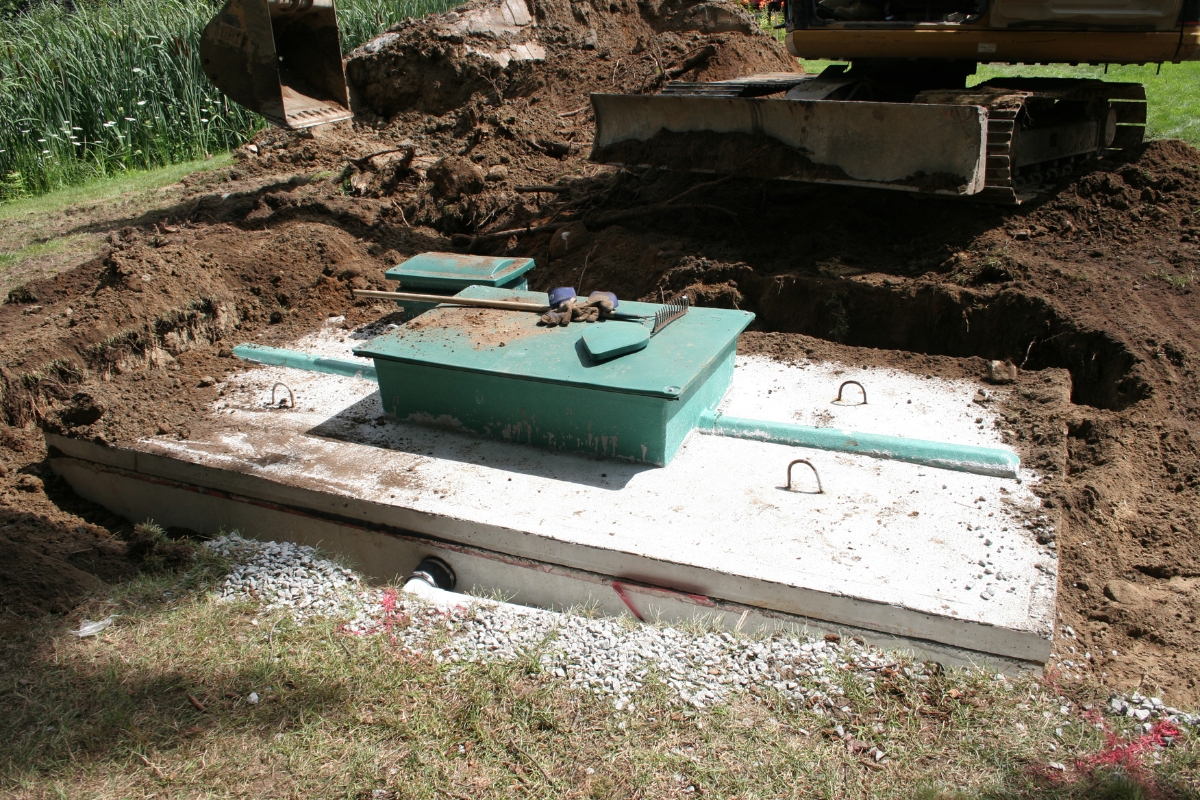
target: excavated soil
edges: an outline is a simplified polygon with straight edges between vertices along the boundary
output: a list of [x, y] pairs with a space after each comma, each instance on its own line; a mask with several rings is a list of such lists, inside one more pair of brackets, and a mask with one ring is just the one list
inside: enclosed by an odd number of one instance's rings
[[1006, 416], [1005, 435], [1046, 478], [1037, 488], [1059, 525], [1061, 623], [1076, 633], [1056, 641], [1056, 650], [1115, 686], [1152, 688], [1182, 704], [1200, 700], [1200, 585], [1200, 425], [1196, 269], [1200, 264], [1200, 153], [1180, 142], [1154, 142], [1121, 158], [1096, 161], [1045, 198], [1014, 210], [903, 194], [655, 171], [635, 173], [589, 163], [590, 91], [657, 91], [668, 77], [707, 80], [792, 68], [783, 50], [731, 5], [505, 0], [398, 27], [348, 60], [359, 118], [315, 135], [266, 131], [239, 152], [237, 166], [197, 184], [189, 197], [113, 235], [104, 253], [68, 271], [18, 287], [1, 307], [0, 595], [6, 627], [43, 612], [67, 612], [78, 599], [137, 571], [128, 553], [129, 523], [78, 499], [46, 468], [42, 428], [113, 443], [148, 436], [187, 436], [200, 410], [221, 391], [213, 381], [240, 367], [228, 349], [238, 342], [284, 343], [343, 313], [350, 329], [377, 319], [396, 307], [353, 300], [352, 287], [384, 287], [383, 268], [424, 250], [534, 256], [533, 288], [570, 284], [582, 292], [607, 288], [624, 298], [659, 300], [687, 292], [697, 304], [750, 309], [759, 317], [742, 351], [904, 368], [923, 373], [982, 378], [987, 359], [1009, 360], [1019, 368], [1018, 401]]

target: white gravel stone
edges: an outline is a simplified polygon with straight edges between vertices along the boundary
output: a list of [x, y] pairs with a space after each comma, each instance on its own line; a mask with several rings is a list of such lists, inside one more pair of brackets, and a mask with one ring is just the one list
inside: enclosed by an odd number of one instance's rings
[[[592, 618], [474, 598], [466, 605], [444, 608], [397, 590], [369, 587], [351, 570], [317, 554], [314, 548], [283, 542], [259, 542], [234, 534], [206, 542], [208, 548], [231, 561], [230, 571], [216, 591], [221, 601], [255, 600], [268, 609], [283, 609], [299, 624], [318, 615], [343, 620], [341, 630], [354, 635], [387, 634], [399, 648], [430, 654], [437, 662], [456, 664], [495, 659], [535, 658], [543, 671], [574, 686], [606, 698], [617, 710], [636, 708], [636, 697], [648, 682], [658, 681], [670, 688], [681, 703], [700, 708], [725, 702], [735, 692], [771, 690], [822, 715], [850, 712], [840, 685], [847, 675], [857, 675], [866, 693], [872, 695], [878, 672], [893, 665], [911, 680], [928, 679], [921, 666], [896, 665], [894, 656], [850, 641], [832, 641], [782, 633], [759, 638], [723, 632], [694, 633], [648, 624], [631, 624], [628, 619]], [[1190, 726], [1200, 725], [1200, 718], [1136, 693], [1127, 699], [1114, 694], [1107, 705], [1110, 713], [1146, 720], [1159, 718]], [[253, 704], [259, 697], [254, 693], [246, 699]]]
[[337, 616], [357, 609], [361, 604], [355, 595], [362, 590], [362, 581], [354, 572], [316, 554], [314, 548], [283, 542], [260, 542], [243, 538], [235, 533], [206, 542], [206, 546], [215, 553], [229, 559], [234, 566], [220, 588], [220, 598], [227, 600], [250, 598], [261, 602], [269, 609], [289, 609], [294, 621], [301, 622], [313, 616]]
[[1152, 730], [1154, 722], [1162, 720], [1177, 725], [1193, 728], [1200, 727], [1200, 714], [1189, 713], [1173, 707], [1165, 705], [1161, 698], [1148, 698], [1135, 691], [1127, 697], [1117, 694], [1111, 695], [1107, 708], [1110, 714], [1135, 719], [1142, 724], [1146, 731]]

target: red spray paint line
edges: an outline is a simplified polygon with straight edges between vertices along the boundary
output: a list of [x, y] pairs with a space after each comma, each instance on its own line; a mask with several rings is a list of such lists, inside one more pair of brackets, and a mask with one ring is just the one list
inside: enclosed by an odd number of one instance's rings
[[1131, 741], [1124, 741], [1110, 731], [1105, 731], [1106, 743], [1100, 751], [1076, 761], [1077, 769], [1089, 773], [1098, 768], [1122, 768], [1132, 775], [1143, 769], [1142, 756], [1148, 752], [1170, 746], [1180, 734], [1179, 728], [1168, 721], [1157, 721], [1149, 731]]
[[[1147, 753], [1170, 746], [1181, 733], [1178, 727], [1167, 721], [1160, 721], [1154, 724], [1150, 731], [1128, 741], [1124, 740], [1109, 729], [1102, 714], [1094, 710], [1083, 714], [1085, 720], [1102, 728], [1106, 739], [1105, 744], [1099, 751], [1075, 760], [1073, 765], [1077, 774], [1090, 777], [1098, 770], [1123, 772], [1146, 791], [1149, 798], [1160, 797], [1154, 777], [1146, 775], [1146, 765], [1141, 758]], [[1045, 765], [1037, 764], [1029, 767], [1029, 772], [1052, 783], [1060, 783], [1070, 780], [1069, 775]]]

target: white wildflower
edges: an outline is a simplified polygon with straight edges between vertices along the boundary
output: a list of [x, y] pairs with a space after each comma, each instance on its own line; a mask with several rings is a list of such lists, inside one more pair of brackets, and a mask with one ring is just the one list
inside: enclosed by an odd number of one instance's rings
[[139, 100], [137, 103], [138, 106], [142, 106], [146, 105], [148, 101], [146, 100]]
[[136, 118], [130, 117], [124, 117], [125, 121], [129, 121], [131, 122], [136, 121]]
[[103, 126], [103, 127], [108, 128], [115, 126], [117, 123], [114, 121], [106, 121]]

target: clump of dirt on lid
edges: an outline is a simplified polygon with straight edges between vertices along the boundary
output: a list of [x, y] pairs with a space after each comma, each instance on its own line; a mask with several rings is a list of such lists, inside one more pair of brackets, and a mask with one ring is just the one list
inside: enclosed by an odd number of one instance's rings
[[[506, 345], [514, 340], [530, 336], [553, 334], [552, 329], [538, 325], [539, 313], [526, 311], [461, 307], [442, 307], [427, 312], [410, 321], [402, 333], [405, 340], [431, 339], [435, 341], [445, 341], [446, 335], [465, 335], [475, 350]], [[527, 298], [516, 296], [508, 298], [502, 296], [494, 299], [528, 302]]]

